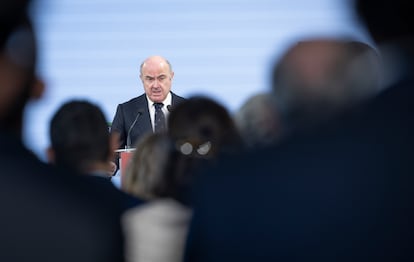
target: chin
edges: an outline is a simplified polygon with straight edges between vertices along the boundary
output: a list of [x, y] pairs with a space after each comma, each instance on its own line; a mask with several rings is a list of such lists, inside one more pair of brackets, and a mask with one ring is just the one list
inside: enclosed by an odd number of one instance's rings
[[153, 97], [150, 99], [154, 102], [155, 102], [159, 103], [164, 101], [165, 100], [161, 97], [160, 97], [156, 96], [158, 97]]

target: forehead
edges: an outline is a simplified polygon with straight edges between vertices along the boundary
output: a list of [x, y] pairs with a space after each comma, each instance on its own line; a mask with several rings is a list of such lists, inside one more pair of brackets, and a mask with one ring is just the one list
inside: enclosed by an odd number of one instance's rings
[[143, 63], [142, 68], [142, 74], [149, 75], [158, 75], [165, 74], [169, 73], [170, 69], [168, 64], [166, 61], [157, 59], [158, 60], [148, 60]]

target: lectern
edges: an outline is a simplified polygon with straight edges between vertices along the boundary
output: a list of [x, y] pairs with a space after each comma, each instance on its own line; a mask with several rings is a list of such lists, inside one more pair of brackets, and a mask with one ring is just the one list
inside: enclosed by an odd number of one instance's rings
[[126, 149], [119, 149], [114, 151], [119, 154], [119, 164], [121, 179], [121, 183], [122, 185], [123, 176], [126, 169], [130, 161], [130, 159], [133, 154], [135, 150], [135, 148], [130, 148]]

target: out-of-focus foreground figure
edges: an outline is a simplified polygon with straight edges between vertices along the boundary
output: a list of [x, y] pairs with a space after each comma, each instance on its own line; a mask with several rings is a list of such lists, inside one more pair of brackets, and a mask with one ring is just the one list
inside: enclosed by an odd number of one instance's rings
[[382, 76], [385, 86], [375, 95], [361, 104], [358, 109], [333, 118], [322, 126], [301, 134], [294, 134], [276, 146], [236, 156], [225, 157], [213, 168], [200, 175], [194, 190], [194, 212], [189, 234], [185, 261], [302, 261], [306, 260], [327, 261], [414, 261], [412, 249], [414, 230], [414, 190], [413, 141], [414, 125], [412, 119], [414, 92], [413, 14], [410, 1], [398, 0], [356, 0], [356, 10], [377, 43], [378, 48], [385, 70]]
[[43, 86], [36, 78], [36, 38], [27, 11], [31, 1], [15, 0], [11, 1], [1, 1], [0, 6], [0, 168], [0, 206], [2, 214], [0, 218], [0, 261], [82, 261], [86, 262], [97, 261], [123, 261], [123, 241], [119, 218], [105, 193], [100, 193], [92, 188], [80, 177], [70, 175], [63, 170], [54, 169], [39, 160], [22, 143], [22, 123], [24, 108], [30, 99], [38, 99], [42, 94]]
[[379, 91], [381, 78], [381, 59], [376, 50], [368, 44], [355, 40], [343, 38], [309, 38], [301, 41], [289, 48], [282, 58], [274, 65], [272, 79], [272, 88], [277, 109], [281, 116], [284, 128], [287, 133], [311, 129], [350, 109], [354, 108], [374, 95]]
[[131, 209], [124, 214], [123, 219], [124, 231], [126, 235], [126, 261], [153, 261], [178, 262], [182, 261], [188, 226], [191, 215], [191, 205], [188, 200], [188, 193], [194, 173], [202, 160], [192, 155], [185, 155], [176, 147], [167, 134], [151, 133], [139, 140], [122, 184], [123, 190], [140, 198], [147, 199], [148, 203]]

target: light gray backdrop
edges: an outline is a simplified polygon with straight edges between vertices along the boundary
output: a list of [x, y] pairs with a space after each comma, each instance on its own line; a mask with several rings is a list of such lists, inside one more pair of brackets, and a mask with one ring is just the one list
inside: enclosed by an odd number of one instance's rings
[[173, 0], [169, 1], [155, 0], [147, 1], [129, 0], [38, 0], [33, 12], [39, 40], [40, 62], [39, 73], [48, 86], [45, 98], [28, 106], [25, 124], [25, 142], [40, 158], [45, 159], [45, 150], [49, 143], [48, 128], [50, 117], [62, 103], [73, 98], [86, 98], [100, 105], [111, 122], [118, 104], [141, 94], [143, 89], [138, 76], [140, 62], [150, 55], [157, 54], [165, 56], [172, 63], [175, 74], [172, 90], [183, 96], [203, 94], [213, 97], [233, 112], [253, 93], [269, 90], [269, 73], [271, 66], [289, 45], [300, 38], [311, 36], [351, 36], [369, 42], [365, 32], [355, 21], [349, 5], [350, 0], [237, 0]]

